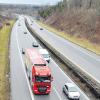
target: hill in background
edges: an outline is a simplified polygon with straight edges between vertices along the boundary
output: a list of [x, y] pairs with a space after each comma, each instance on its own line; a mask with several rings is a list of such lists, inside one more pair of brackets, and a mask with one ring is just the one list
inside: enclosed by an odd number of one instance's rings
[[42, 16], [44, 22], [45, 20], [45, 23], [50, 25], [61, 31], [63, 31], [71, 35], [72, 36], [76, 36], [78, 38], [86, 39], [90, 41], [90, 42], [95, 44], [100, 45], [100, 1], [98, 0], [65, 0], [62, 2], [58, 3], [58, 5], [50, 7], [43, 8], [39, 13], [41, 17]]

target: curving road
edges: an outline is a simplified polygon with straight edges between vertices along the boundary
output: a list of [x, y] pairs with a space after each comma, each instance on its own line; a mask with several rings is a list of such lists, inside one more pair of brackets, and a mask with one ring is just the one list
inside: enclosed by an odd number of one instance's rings
[[[22, 48], [31, 48], [32, 46], [32, 42], [35, 41], [36, 41], [28, 31], [25, 25], [25, 22], [23, 17], [20, 17], [18, 21], [15, 24], [13, 28], [11, 37], [10, 52], [10, 58], [11, 74], [11, 100], [67, 100], [67, 98], [62, 92], [62, 87], [65, 82], [72, 82], [72, 81], [59, 67], [53, 60], [52, 58], [51, 61], [49, 65], [50, 68], [52, 72], [52, 74], [54, 78], [54, 80], [52, 84], [52, 90], [50, 94], [51, 95], [37, 95], [31, 94], [32, 90], [30, 93], [30, 87], [26, 74], [24, 63], [24, 57], [21, 53]], [[80, 92], [81, 95], [80, 100], [89, 100], [89, 98], [80, 90], [81, 89], [77, 87]], [[24, 34], [25, 31], [26, 33], [26, 30], [28, 34]], [[20, 26], [18, 26], [19, 24], [20, 22]]]
[[[60, 52], [73, 63], [79, 67], [87, 73], [99, 83], [100, 83], [100, 56], [97, 55], [83, 48], [82, 48], [79, 46], [64, 39], [49, 31], [45, 29], [41, 30], [39, 29], [41, 28], [40, 25], [37, 24], [35, 20], [34, 20], [30, 17], [27, 17], [27, 20], [30, 25], [30, 27], [32, 27], [38, 35], [39, 35], [44, 38], [45, 42], [46, 41], [54, 47]], [[30, 22], [33, 20], [34, 22], [35, 23]], [[32, 23], [32, 25], [30, 24]]]

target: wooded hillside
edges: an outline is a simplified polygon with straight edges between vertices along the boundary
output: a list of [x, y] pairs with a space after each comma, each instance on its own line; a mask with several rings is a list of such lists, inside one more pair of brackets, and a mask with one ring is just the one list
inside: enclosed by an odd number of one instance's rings
[[100, 0], [63, 0], [63, 2], [58, 3], [56, 6], [48, 7], [47, 8], [40, 11], [40, 17], [41, 15], [44, 19], [45, 23], [46, 23], [53, 26], [54, 27], [62, 31], [64, 31], [72, 36], [78, 36], [76, 37], [85, 39], [89, 40], [92, 43], [100, 45]]

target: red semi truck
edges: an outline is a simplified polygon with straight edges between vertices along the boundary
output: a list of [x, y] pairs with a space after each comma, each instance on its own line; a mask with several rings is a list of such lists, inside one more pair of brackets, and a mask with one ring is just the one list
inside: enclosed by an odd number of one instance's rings
[[28, 76], [31, 84], [32, 89], [35, 95], [36, 94], [49, 94], [51, 90], [51, 86], [52, 78], [51, 72], [48, 66], [47, 67], [47, 63], [44, 59], [40, 53], [39, 55], [39, 52], [35, 49], [27, 49], [25, 52], [25, 63], [27, 71]]

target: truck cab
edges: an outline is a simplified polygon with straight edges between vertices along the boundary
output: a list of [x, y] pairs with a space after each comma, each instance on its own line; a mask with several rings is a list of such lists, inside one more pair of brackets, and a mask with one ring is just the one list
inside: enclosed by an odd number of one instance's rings
[[32, 85], [32, 89], [35, 95], [36, 94], [49, 94], [51, 90], [51, 86], [52, 78], [50, 69], [46, 66], [42, 67], [44, 66], [39, 67], [41, 66], [36, 67], [36, 66], [32, 68], [32, 79], [31, 77]]

